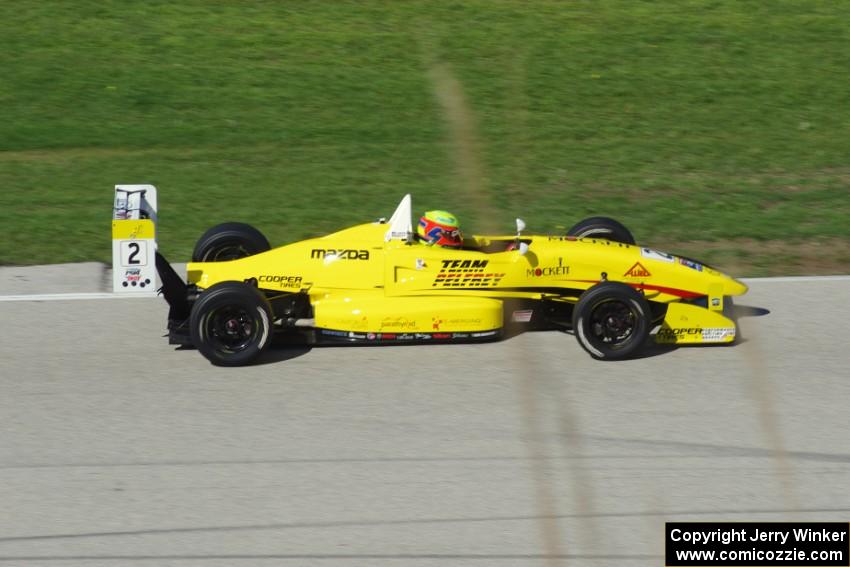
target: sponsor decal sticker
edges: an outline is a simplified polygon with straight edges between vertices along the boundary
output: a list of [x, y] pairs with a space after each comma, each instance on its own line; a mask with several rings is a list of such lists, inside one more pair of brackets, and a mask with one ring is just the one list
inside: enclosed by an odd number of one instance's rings
[[703, 328], [674, 328], [664, 327], [659, 330], [657, 334], [660, 338], [676, 340], [679, 337], [694, 335], [701, 335]]
[[629, 270], [624, 273], [624, 277], [641, 278], [648, 277], [652, 275], [640, 262], [636, 262]]
[[481, 318], [455, 318], [447, 321], [450, 325], [465, 324], [479, 324], [482, 322]]
[[401, 317], [389, 317], [382, 320], [380, 326], [380, 330], [389, 329], [395, 329], [399, 330], [408, 329], [412, 329], [416, 327], [416, 321]]
[[703, 342], [724, 342], [730, 339], [734, 339], [736, 332], [736, 328], [704, 328], [702, 331], [702, 338]]
[[302, 276], [278, 275], [261, 275], [256, 279], [260, 283], [269, 283], [278, 285], [285, 288], [301, 288]]
[[377, 336], [379, 340], [395, 340], [397, 337], [397, 335], [393, 333], [381, 333], [377, 335]]
[[679, 258], [678, 260], [680, 264], [695, 270], [702, 272], [704, 267], [700, 264], [691, 260], [684, 258]]
[[376, 334], [374, 333], [367, 333], [366, 338], [369, 340], [375, 340], [376, 338]]
[[332, 260], [336, 259], [351, 260], [369, 260], [370, 256], [368, 250], [360, 249], [361, 250], [351, 249], [311, 249], [311, 259], [317, 259]]
[[125, 269], [124, 281], [122, 283], [123, 287], [137, 287], [144, 288], [152, 282], [148, 277], [142, 280], [141, 269], [136, 268]]
[[558, 266], [530, 268], [526, 270], [527, 277], [531, 278], [536, 277], [551, 276], [568, 275], [570, 272], [570, 266], [563, 266], [563, 258], [558, 258]]
[[686, 337], [700, 336], [700, 342], [723, 342], [735, 338], [736, 330], [734, 327], [728, 328], [703, 328], [696, 327], [692, 328], [663, 328], [658, 331], [658, 338], [665, 340], [670, 340], [677, 341]]
[[368, 330], [369, 324], [367, 316], [360, 317], [342, 318], [337, 320], [337, 324], [345, 328], [352, 330], [358, 330], [364, 333]]
[[320, 333], [324, 335], [342, 337], [347, 337], [348, 333], [344, 331], [340, 331], [324, 329], [320, 329]]
[[527, 310], [521, 310], [513, 311], [511, 318], [512, 322], [527, 323], [531, 321], [533, 313], [533, 310], [529, 309]]
[[415, 338], [413, 334], [400, 334], [396, 336], [397, 340], [411, 340]]
[[367, 335], [360, 333], [349, 332], [348, 335], [349, 338], [361, 339], [365, 339]]
[[465, 339], [470, 337], [470, 333], [453, 333], [451, 338], [458, 339]]
[[494, 336], [496, 335], [498, 331], [496, 330], [491, 330], [493, 331], [488, 331], [471, 333], [471, 336], [477, 338]]
[[416, 339], [424, 339], [422, 340], [430, 339], [432, 338], [431, 334], [425, 333], [416, 333], [415, 336]]
[[433, 333], [433, 335], [432, 335], [434, 339], [449, 339], [453, 336], [449, 333]]
[[570, 266], [556, 266], [554, 267], [550, 267], [527, 269], [527, 277], [555, 276], [560, 275], [568, 275], [570, 270]]
[[646, 258], [669, 263], [673, 263], [675, 261], [675, 257], [669, 254], [648, 248], [644, 247], [641, 250], [641, 255]]

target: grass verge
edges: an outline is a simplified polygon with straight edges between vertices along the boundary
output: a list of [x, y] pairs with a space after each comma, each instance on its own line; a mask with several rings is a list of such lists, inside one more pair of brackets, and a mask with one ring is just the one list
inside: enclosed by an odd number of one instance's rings
[[[585, 216], [604, 214], [620, 219], [648, 244], [692, 255], [740, 275], [846, 272], [850, 235], [850, 91], [842, 77], [850, 66], [850, 5], [814, 0], [779, 2], [689, 0], [672, 6], [622, 0], [591, 2], [522, 1], [242, 3], [45, 1], [23, 0], [0, 19], [0, 199], [0, 265], [109, 259], [109, 210], [114, 183], [154, 183], [160, 189], [162, 250], [175, 259], [186, 259], [196, 237], [215, 221], [242, 220], [258, 225], [274, 243], [284, 243], [389, 214], [400, 196], [411, 191], [416, 209], [445, 208], [461, 214], [469, 233], [493, 225], [510, 232], [513, 216], [523, 216], [533, 232], [559, 232]], [[475, 120], [475, 181], [458, 164], [449, 120], [434, 93], [433, 66], [451, 71]], [[481, 219], [481, 205], [463, 198], [462, 184], [473, 183], [492, 205]]]

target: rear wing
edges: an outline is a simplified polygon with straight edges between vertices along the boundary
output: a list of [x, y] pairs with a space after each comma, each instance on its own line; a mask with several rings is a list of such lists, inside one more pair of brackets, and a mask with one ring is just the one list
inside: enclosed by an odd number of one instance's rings
[[156, 250], [157, 191], [153, 185], [116, 185], [114, 189], [114, 201], [112, 221], [113, 281], [113, 292], [117, 293], [139, 295], [155, 295], [157, 287], [157, 277], [155, 257]]

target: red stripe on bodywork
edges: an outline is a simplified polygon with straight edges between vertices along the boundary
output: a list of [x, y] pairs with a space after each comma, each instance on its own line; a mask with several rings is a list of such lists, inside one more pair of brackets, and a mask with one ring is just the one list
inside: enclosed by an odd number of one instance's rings
[[[640, 283], [620, 282], [639, 290], [647, 290], [656, 291], [679, 297], [686, 299], [691, 299], [701, 297], [706, 294], [662, 286]], [[597, 284], [602, 280], [571, 280], [574, 281], [592, 283]]]
[[687, 299], [697, 298], [703, 296], [705, 294], [661, 286], [642, 284], [626, 284], [639, 289], [646, 289], [653, 290]]

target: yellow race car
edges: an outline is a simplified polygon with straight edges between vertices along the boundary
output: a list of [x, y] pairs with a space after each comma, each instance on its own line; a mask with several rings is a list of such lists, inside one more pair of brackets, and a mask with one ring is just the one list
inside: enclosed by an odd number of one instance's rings
[[424, 245], [412, 229], [410, 196], [406, 195], [390, 219], [361, 224], [324, 236], [273, 248], [259, 231], [242, 223], [226, 223], [209, 229], [197, 243], [185, 283], [158, 252], [155, 260], [164, 296], [170, 306], [168, 326], [170, 343], [194, 346], [215, 365], [235, 366], [251, 363], [268, 347], [274, 335], [311, 344], [405, 344], [491, 341], [523, 330], [558, 329], [574, 333], [580, 345], [595, 359], [623, 359], [634, 355], [651, 342], [675, 344], [718, 344], [734, 342], [737, 324], [724, 314], [724, 299], [746, 293], [746, 285], [699, 262], [636, 245], [630, 232], [620, 223], [601, 216], [580, 221], [564, 235], [525, 235], [523, 222], [518, 218], [516, 235], [468, 237], [460, 248]]

